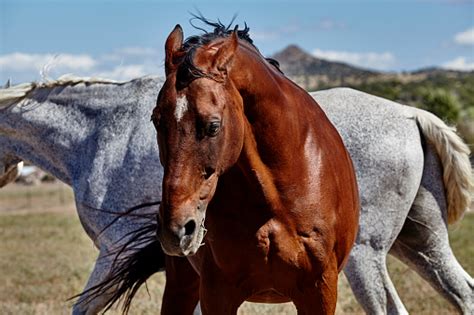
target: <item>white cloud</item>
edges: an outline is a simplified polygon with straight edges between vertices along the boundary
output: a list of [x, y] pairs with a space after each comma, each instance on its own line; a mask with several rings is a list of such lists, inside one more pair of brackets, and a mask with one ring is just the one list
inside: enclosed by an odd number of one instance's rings
[[474, 61], [468, 62], [465, 57], [458, 57], [454, 59], [443, 64], [442, 67], [448, 69], [463, 71], [470, 71], [474, 70]]
[[296, 23], [290, 23], [283, 25], [276, 29], [270, 29], [258, 30], [250, 29], [250, 37], [254, 40], [273, 40], [292, 35], [300, 31], [301, 29], [300, 25]]
[[459, 33], [455, 35], [454, 39], [455, 43], [462, 45], [474, 45], [474, 27], [471, 27], [471, 28]]
[[112, 61], [130, 60], [130, 59], [134, 60], [140, 58], [159, 58], [160, 54], [156, 49], [148, 47], [130, 46], [129, 47], [125, 47], [117, 49], [110, 53], [105, 54], [100, 57], [100, 60], [107, 62]]
[[107, 71], [97, 72], [94, 76], [121, 81], [124, 81], [140, 77], [145, 75], [150, 74], [145, 65], [139, 64], [133, 64], [131, 65], [119, 65], [112, 69]]
[[333, 19], [327, 18], [320, 20], [317, 26], [318, 29], [323, 30], [332, 30], [343, 29], [346, 27], [345, 23]]
[[57, 68], [63, 71], [90, 70], [98, 64], [91, 56], [84, 54], [75, 55], [71, 54], [61, 54], [57, 55], [49, 54], [30, 54], [17, 52], [0, 56], [0, 67], [2, 70], [23, 71], [31, 71], [38, 72], [47, 65], [51, 67]]
[[317, 49], [313, 51], [313, 55], [320, 58], [332, 61], [338, 61], [343, 62], [362, 67], [371, 69], [384, 70], [388, 70], [394, 66], [396, 59], [394, 55], [389, 52], [378, 53], [374, 52], [353, 52], [341, 51], [323, 50]]
[[327, 31], [332, 30], [344, 29], [347, 26], [342, 22], [328, 18], [324, 18], [308, 25], [303, 25], [298, 21], [291, 21], [276, 28], [259, 30], [250, 29], [250, 37], [254, 40], [264, 40], [268, 41], [277, 39], [290, 37], [294, 34], [301, 32]]
[[259, 40], [263, 41], [268, 40], [273, 40], [278, 38], [281, 36], [275, 31], [260, 31], [250, 30], [250, 37], [254, 40]]
[[127, 80], [145, 75], [154, 73], [161, 74], [160, 67], [161, 60], [158, 53], [155, 49], [146, 47], [135, 47], [131, 46], [117, 49], [110, 53], [97, 56], [93, 56], [86, 54], [75, 54], [29, 53], [18, 52], [2, 55], [0, 55], [0, 77], [3, 81], [7, 78], [12, 78], [17, 82], [40, 80], [48, 78], [55, 78], [67, 73], [74, 73], [75, 75], [92, 76], [97, 76], [119, 80]]
[[428, 3], [441, 4], [454, 5], [458, 6], [459, 5], [471, 4], [472, 0], [417, 0], [417, 2]]
[[152, 56], [158, 54], [158, 53], [155, 49], [148, 47], [129, 46], [131, 47], [124, 47], [117, 50], [117, 53], [126, 55], [143, 56]]

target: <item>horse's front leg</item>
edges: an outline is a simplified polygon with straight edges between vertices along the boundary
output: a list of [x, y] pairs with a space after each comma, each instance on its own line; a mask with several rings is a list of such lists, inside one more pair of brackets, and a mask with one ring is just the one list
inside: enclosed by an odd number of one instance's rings
[[188, 261], [187, 258], [167, 256], [166, 259], [166, 284], [162, 302], [161, 313], [162, 315], [171, 314], [193, 314], [194, 311], [199, 300], [199, 276]]
[[201, 270], [200, 299], [202, 315], [235, 315], [240, 305], [245, 301], [246, 297], [242, 291], [234, 284], [236, 283], [226, 281], [226, 277], [222, 275], [217, 267], [211, 263], [207, 264], [205, 269]]
[[313, 286], [307, 287], [302, 290], [297, 290], [291, 298], [297, 309], [298, 315], [307, 315], [311, 314], [324, 315], [331, 315], [335, 313], [337, 298], [338, 270], [336, 262], [330, 263]]

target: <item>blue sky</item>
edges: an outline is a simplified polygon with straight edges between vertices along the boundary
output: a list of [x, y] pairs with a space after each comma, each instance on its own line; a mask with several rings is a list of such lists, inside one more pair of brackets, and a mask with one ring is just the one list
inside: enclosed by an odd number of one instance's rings
[[15, 82], [19, 82], [53, 78], [65, 73], [91, 76], [95, 75], [123, 80], [143, 75], [163, 73], [163, 45], [167, 36], [176, 23], [183, 25], [185, 36], [200, 33], [189, 25], [190, 12], [197, 8], [210, 19], [220, 18], [223, 22], [229, 21], [234, 14], [238, 14], [236, 22], [242, 25], [244, 21], [248, 24], [255, 42], [263, 54], [268, 56], [291, 44], [296, 44], [310, 53], [323, 58], [342, 61], [366, 68], [388, 71], [413, 70], [430, 66], [436, 66], [467, 70], [474, 70], [474, 1], [456, 0], [425, 0], [399, 1], [373, 0], [357, 1], [353, 0], [311, 1], [225, 1], [153, 1], [149, 0], [127, 1], [123, 0], [67, 1], [0, 0], [0, 83], [10, 78]]

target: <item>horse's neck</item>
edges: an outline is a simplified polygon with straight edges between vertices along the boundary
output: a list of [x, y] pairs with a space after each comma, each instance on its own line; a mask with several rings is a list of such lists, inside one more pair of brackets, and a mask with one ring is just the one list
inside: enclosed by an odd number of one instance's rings
[[18, 105], [2, 115], [0, 119], [0, 126], [7, 149], [21, 159], [31, 163], [50, 173], [64, 182], [71, 185], [73, 178], [73, 173], [71, 169], [71, 163], [74, 159], [73, 151], [75, 146], [74, 133], [66, 132], [69, 120], [71, 116], [64, 113], [63, 109], [59, 108], [52, 104], [44, 105], [34, 100], [29, 99], [25, 99]]
[[[102, 157], [106, 156], [108, 149], [116, 148], [113, 141], [121, 137], [110, 136], [115, 132], [119, 134], [125, 132], [124, 130], [112, 130], [121, 116], [127, 116], [128, 109], [117, 105], [112, 102], [107, 102], [101, 106], [91, 106], [87, 105], [89, 99], [92, 99], [92, 95], [84, 99], [84, 94], [80, 94], [83, 99], [72, 93], [68, 95], [55, 94], [50, 92], [40, 91], [7, 112], [1, 122], [6, 133], [12, 150], [19, 157], [49, 172], [64, 182], [71, 185], [93, 167], [94, 163], [93, 159], [98, 158], [99, 149]], [[45, 99], [40, 98], [45, 92], [49, 96]], [[133, 124], [133, 118], [128, 124]], [[48, 94], [54, 94], [51, 98]]]
[[313, 128], [313, 120], [324, 114], [310, 95], [287, 78], [273, 66], [267, 62], [253, 49], [244, 46], [236, 56], [233, 66], [234, 71], [230, 72], [231, 79], [243, 98], [245, 115], [252, 125], [272, 125], [271, 130], [254, 135], [259, 145], [267, 141], [273, 142], [276, 137], [283, 137], [292, 136], [292, 141], [287, 145], [297, 147], [304, 143], [308, 130]]
[[[279, 163], [284, 160], [292, 161], [299, 158], [290, 153], [296, 152], [298, 148], [303, 147], [308, 133], [313, 127], [311, 122], [318, 116], [318, 110], [314, 104], [314, 100], [303, 90], [298, 87], [281, 74], [274, 68], [259, 58], [252, 57], [244, 54], [244, 56], [235, 60], [233, 67], [238, 69], [236, 75], [231, 74], [232, 81], [241, 94], [244, 104], [244, 111], [248, 125], [246, 131], [252, 134], [247, 138], [254, 138], [260, 150], [264, 149], [268, 154], [266, 164], [272, 164], [272, 158]], [[274, 144], [282, 139], [288, 139], [283, 147]], [[253, 144], [249, 143], [247, 149], [251, 148]]]
[[260, 192], [261, 196], [276, 210], [284, 208], [281, 198], [287, 182], [297, 182], [299, 178], [306, 178], [307, 168], [301, 166], [307, 163], [307, 152], [309, 146], [319, 146], [314, 136], [316, 128], [325, 128], [328, 121], [320, 118], [326, 116], [307, 93], [282, 75], [278, 71], [257, 58], [250, 58], [251, 64], [244, 65], [243, 60], [238, 58], [233, 66], [239, 69], [239, 74], [232, 77], [232, 81], [243, 97], [246, 120], [246, 130], [239, 168], [253, 171], [253, 189]]

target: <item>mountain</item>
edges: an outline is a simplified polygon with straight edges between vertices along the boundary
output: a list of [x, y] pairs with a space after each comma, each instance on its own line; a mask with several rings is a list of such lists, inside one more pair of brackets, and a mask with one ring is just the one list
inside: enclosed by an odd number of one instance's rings
[[379, 72], [363, 69], [340, 62], [333, 62], [318, 58], [306, 52], [295, 45], [291, 45], [271, 57], [280, 63], [281, 70], [289, 77], [298, 84], [308, 90], [312, 90], [324, 86], [345, 85], [358, 83], [370, 77], [377, 77], [381, 75]]
[[467, 143], [474, 144], [474, 71], [466, 72], [442, 69], [434, 67], [421, 69], [409, 72], [378, 72], [365, 69], [339, 62], [332, 62], [315, 57], [292, 44], [273, 56], [280, 64], [280, 68], [288, 77], [307, 90], [311, 91], [340, 86], [346, 86], [401, 103], [425, 109], [435, 114], [451, 124], [456, 124], [458, 131]]
[[291, 45], [271, 57], [280, 62], [280, 68], [288, 77], [307, 90], [313, 90], [339, 86], [359, 86], [365, 84], [396, 81], [403, 83], [418, 82], [426, 80], [444, 80], [464, 78], [474, 76], [474, 72], [465, 72], [449, 70], [434, 67], [422, 69], [411, 72], [403, 72], [399, 73], [391, 72], [378, 72], [373, 70], [363, 69], [355, 66], [340, 62], [334, 62], [318, 58], [306, 52], [295, 45]]

